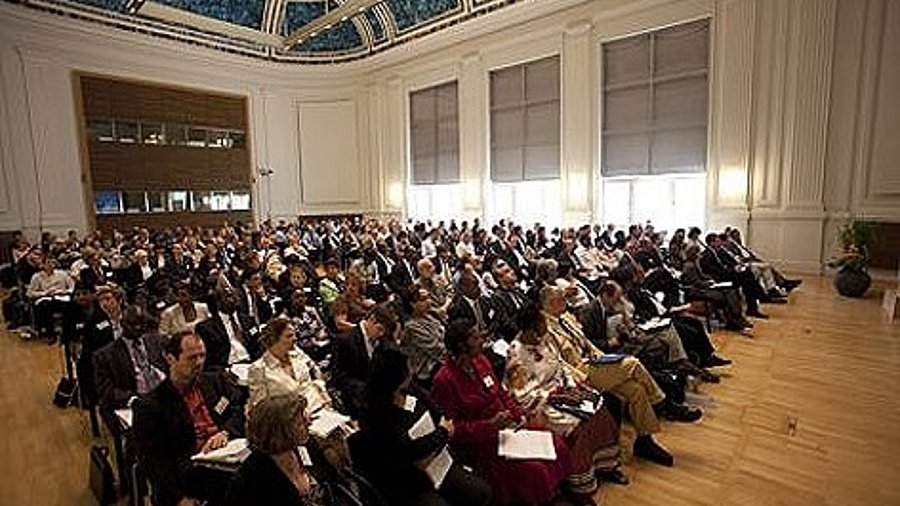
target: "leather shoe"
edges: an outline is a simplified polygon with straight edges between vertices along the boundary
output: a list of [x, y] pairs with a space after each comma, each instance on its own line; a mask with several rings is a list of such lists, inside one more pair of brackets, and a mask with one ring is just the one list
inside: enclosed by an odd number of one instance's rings
[[607, 471], [602, 471], [597, 473], [597, 478], [601, 481], [605, 483], [610, 483], [620, 485], [628, 485], [630, 481], [627, 475], [622, 472], [619, 468], [615, 468], [615, 469]]
[[640, 436], [635, 441], [633, 447], [633, 453], [635, 457], [642, 458], [663, 466], [672, 467], [674, 463], [674, 458], [669, 452], [653, 440], [651, 436]]
[[684, 405], [673, 403], [669, 401], [664, 401], [656, 406], [656, 414], [666, 420], [676, 422], [691, 423], [699, 420], [702, 416], [702, 412], [700, 409], [690, 408]]
[[769, 319], [769, 316], [765, 314], [758, 310], [754, 311], [749, 311], [747, 312], [747, 316], [760, 319]]
[[732, 364], [732, 360], [725, 358], [719, 356], [715, 354], [713, 354], [707, 358], [704, 364], [705, 367], [715, 367], [728, 365]]
[[705, 370], [701, 370], [699, 376], [700, 380], [703, 382], [717, 384], [721, 381], [719, 376], [715, 374]]

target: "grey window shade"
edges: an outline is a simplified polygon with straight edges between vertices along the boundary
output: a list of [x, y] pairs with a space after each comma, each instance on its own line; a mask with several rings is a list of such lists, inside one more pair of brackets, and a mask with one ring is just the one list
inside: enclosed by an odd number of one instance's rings
[[558, 55], [519, 65], [492, 71], [490, 77], [491, 119], [491, 179], [496, 182], [514, 182], [536, 180], [555, 179], [559, 177], [560, 155], [560, 61]]
[[459, 158], [458, 87], [457, 81], [447, 83], [410, 93], [410, 108], [412, 175], [412, 183], [416, 185], [456, 183], [460, 181]]
[[602, 174], [606, 176], [641, 175], [704, 172], [706, 168], [708, 99], [709, 20], [700, 20], [603, 44]]

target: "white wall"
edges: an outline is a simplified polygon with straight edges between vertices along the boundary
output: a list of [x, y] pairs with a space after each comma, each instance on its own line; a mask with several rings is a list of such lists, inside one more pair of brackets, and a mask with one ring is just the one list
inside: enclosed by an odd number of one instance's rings
[[[408, 168], [408, 91], [455, 78], [459, 80], [462, 207], [464, 216], [483, 216], [489, 199], [488, 73], [491, 69], [558, 53], [562, 63], [562, 130], [560, 199], [566, 223], [591, 221], [598, 206], [600, 43], [617, 37], [706, 16], [712, 19], [709, 157], [707, 206], [709, 226], [738, 225], [762, 254], [797, 270], [817, 271], [830, 252], [834, 226], [853, 215], [900, 222], [900, 147], [896, 141], [900, 123], [900, 2], [889, 0], [557, 0], [553, 2], [523, 2], [358, 62], [333, 66], [283, 66], [263, 63], [51, 16], [5, 3], [0, 4], [0, 218], [0, 229], [84, 228], [86, 211], [81, 189], [79, 146], [71, 81], [72, 71], [85, 71], [243, 94], [250, 98], [253, 162], [274, 172], [255, 184], [255, 209], [261, 217], [346, 211], [403, 212]], [[305, 125], [304, 113], [325, 115], [320, 131]]]

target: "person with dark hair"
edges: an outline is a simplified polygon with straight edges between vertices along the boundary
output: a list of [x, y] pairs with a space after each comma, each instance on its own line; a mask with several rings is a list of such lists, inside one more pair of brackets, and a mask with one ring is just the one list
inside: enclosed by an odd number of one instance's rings
[[363, 320], [349, 332], [336, 338], [332, 367], [331, 382], [339, 393], [344, 408], [349, 415], [356, 417], [361, 411], [363, 400], [363, 393], [372, 355], [376, 348], [383, 346], [391, 346], [396, 344], [396, 332], [399, 325], [397, 316], [389, 303], [381, 303], [373, 308], [365, 319]]
[[426, 390], [430, 389], [432, 379], [444, 359], [445, 353], [443, 342], [444, 325], [439, 318], [434, 315], [433, 310], [434, 301], [429, 292], [418, 284], [412, 284], [404, 295], [404, 300], [409, 316], [403, 327], [403, 332], [400, 344], [401, 349], [409, 356], [414, 377], [417, 384]]
[[236, 293], [230, 287], [220, 286], [213, 292], [212, 302], [209, 306], [211, 316], [206, 320], [197, 324], [195, 328], [198, 334], [203, 340], [207, 350], [206, 369], [210, 371], [227, 369], [231, 365], [239, 363], [248, 363], [258, 358], [261, 353], [258, 343], [258, 333], [252, 335], [244, 329], [250, 324], [238, 314], [238, 301]]
[[545, 428], [535, 421], [527, 418], [526, 413], [513, 398], [493, 372], [490, 364], [483, 354], [484, 332], [478, 331], [471, 320], [455, 320], [450, 323], [445, 333], [445, 344], [449, 357], [435, 376], [431, 395], [433, 400], [453, 423], [455, 429], [451, 441], [451, 447], [462, 463], [473, 467], [476, 473], [490, 483], [498, 504], [526, 503], [531, 504], [549, 501], [556, 497], [559, 485], [571, 470], [571, 454], [561, 437], [554, 435], [553, 439], [556, 455], [556, 460], [508, 460], [498, 455], [499, 431], [526, 426], [539, 430]]
[[220, 495], [221, 491], [204, 482], [200, 474], [192, 470], [191, 457], [198, 452], [205, 453], [225, 446], [230, 439], [242, 436], [244, 432], [244, 410], [240, 400], [240, 394], [221, 373], [204, 373], [205, 348], [201, 339], [188, 328], [170, 336], [164, 344], [164, 355], [169, 367], [169, 376], [145, 397], [139, 399], [133, 404], [134, 414], [133, 434], [139, 457], [143, 463], [151, 485], [154, 506], [183, 506], [199, 504], [199, 499]]
[[207, 305], [201, 302], [194, 302], [189, 282], [179, 280], [175, 282], [174, 291], [176, 303], [163, 311], [160, 316], [159, 327], [159, 333], [163, 335], [169, 335], [185, 329], [192, 329], [198, 324], [210, 318], [210, 313]]
[[241, 273], [241, 285], [238, 291], [239, 299], [239, 314], [246, 319], [250, 323], [250, 327], [258, 329], [273, 316], [273, 309], [269, 302], [269, 298], [263, 283], [263, 279], [261, 271], [248, 269]]
[[246, 506], [252, 504], [271, 506], [329, 506], [334, 504], [330, 490], [325, 482], [315, 477], [308, 454], [303, 447], [309, 436], [310, 417], [304, 396], [296, 394], [284, 394], [266, 398], [250, 410], [247, 425], [247, 441], [251, 452], [233, 477], [226, 496], [225, 506]]
[[[490, 503], [491, 491], [489, 486], [457, 463], [453, 463], [437, 488], [425, 469], [432, 460], [446, 457], [447, 445], [454, 432], [453, 422], [441, 416], [424, 400], [408, 395], [407, 389], [414, 373], [405, 354], [393, 348], [383, 348], [376, 351], [373, 357], [365, 392], [365, 408], [360, 420], [361, 429], [354, 445], [354, 463], [392, 506], [484, 506]], [[410, 430], [427, 417], [432, 429], [421, 433]]]
[[730, 254], [726, 256], [724, 251], [720, 252], [724, 247], [719, 235], [715, 233], [710, 233], [706, 235], [707, 248], [703, 250], [699, 258], [699, 266], [702, 272], [718, 282], [730, 282], [741, 290], [747, 305], [746, 315], [766, 320], [768, 316], [761, 312], [759, 306], [761, 300], [765, 295], [762, 288], [757, 281], [750, 270], [744, 267], [728, 261]]
[[603, 400], [599, 392], [578, 381], [555, 349], [547, 344], [547, 321], [537, 304], [531, 303], [520, 312], [519, 325], [522, 330], [510, 347], [506, 380], [512, 394], [521, 405], [530, 406], [535, 415], [543, 419], [551, 430], [565, 438], [573, 454], [573, 471], [568, 479], [570, 491], [581, 496], [594, 494], [598, 485], [595, 474], [607, 481], [624, 484], [629, 480], [618, 470], [619, 429], [614, 419], [602, 404]]

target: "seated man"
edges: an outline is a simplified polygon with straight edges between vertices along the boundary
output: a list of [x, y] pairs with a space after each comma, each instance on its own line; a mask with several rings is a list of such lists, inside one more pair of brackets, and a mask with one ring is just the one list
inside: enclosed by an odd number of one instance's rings
[[[415, 280], [415, 284], [428, 292], [432, 305], [431, 311], [443, 320], [446, 320], [447, 311], [452, 301], [452, 287], [446, 285], [443, 279], [436, 276], [434, 264], [430, 258], [422, 258], [417, 263], [417, 270], [419, 277]], [[402, 292], [399, 296], [404, 296], [407, 292]]]
[[675, 403], [667, 399], [650, 374], [638, 360], [632, 356], [616, 357], [611, 354], [609, 360], [603, 360], [604, 354], [584, 337], [579, 321], [564, 311], [565, 303], [563, 290], [555, 286], [547, 286], [541, 290], [542, 306], [547, 317], [548, 343], [572, 369], [579, 381], [586, 381], [597, 390], [607, 390], [623, 398], [628, 404], [629, 415], [639, 435], [634, 444], [634, 455], [662, 465], [672, 466], [673, 457], [653, 440], [652, 434], [659, 430], [658, 415], [673, 421], [692, 422], [702, 417], [702, 412]]
[[238, 314], [238, 302], [236, 293], [229, 287], [221, 286], [214, 292], [210, 318], [196, 325], [197, 334], [203, 339], [207, 351], [206, 370], [210, 371], [226, 369], [236, 363], [248, 363], [258, 358], [261, 353], [258, 346], [258, 335], [252, 335], [245, 330], [246, 323], [242, 321]]
[[166, 339], [164, 355], [169, 367], [169, 377], [145, 397], [134, 403], [134, 434], [136, 446], [152, 487], [154, 506], [194, 506], [216, 489], [208, 484], [204, 486], [201, 474], [192, 469], [191, 456], [197, 453], [204, 453], [225, 446], [230, 439], [242, 436], [244, 429], [244, 407], [239, 403], [240, 394], [227, 380], [226, 376], [218, 373], [203, 373], [205, 350], [203, 342], [193, 330], [186, 329]]
[[720, 238], [719, 234], [711, 233], [706, 235], [707, 247], [701, 254], [699, 258], [699, 266], [703, 273], [711, 277], [717, 282], [730, 282], [740, 288], [747, 305], [746, 315], [757, 318], [765, 319], [769, 317], [759, 310], [759, 303], [765, 296], [764, 291], [750, 270], [746, 266], [734, 263], [733, 257], [724, 250], [724, 245]]
[[397, 316], [387, 302], [376, 306], [369, 312], [368, 316], [349, 332], [336, 338], [332, 369], [331, 382], [338, 391], [346, 413], [356, 418], [362, 413], [364, 394], [371, 358], [376, 347], [396, 344]]

